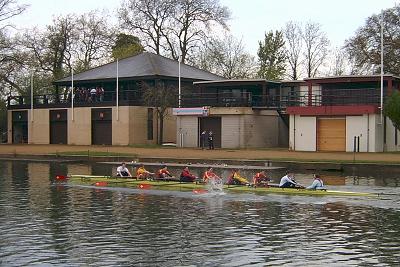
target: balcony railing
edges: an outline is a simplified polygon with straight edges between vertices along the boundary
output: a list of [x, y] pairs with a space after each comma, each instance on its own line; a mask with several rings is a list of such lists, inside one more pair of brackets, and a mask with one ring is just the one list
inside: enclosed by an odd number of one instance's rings
[[[182, 103], [182, 107], [197, 107], [201, 106], [224, 107], [262, 107], [278, 109], [284, 109], [289, 106], [326, 106], [349, 105], [380, 105], [380, 91], [377, 89], [348, 89], [324, 90], [315, 91], [309, 96], [307, 92], [302, 92], [286, 95], [264, 95], [252, 94], [251, 92], [235, 93], [223, 92], [225, 93], [203, 93], [183, 94], [181, 97]], [[75, 94], [74, 99], [74, 106], [112, 106], [116, 105], [116, 92], [106, 92], [102, 95]], [[34, 107], [67, 107], [71, 106], [72, 98], [71, 94], [49, 94], [45, 95], [34, 95]], [[126, 105], [137, 106], [146, 105], [143, 101], [141, 92], [135, 91], [123, 91], [119, 93], [119, 101], [120, 105]], [[30, 96], [17, 96], [8, 98], [8, 108], [25, 108], [30, 107]]]

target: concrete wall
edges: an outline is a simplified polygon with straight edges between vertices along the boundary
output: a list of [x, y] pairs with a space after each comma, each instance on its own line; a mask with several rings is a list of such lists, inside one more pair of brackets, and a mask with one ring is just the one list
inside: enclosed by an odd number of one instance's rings
[[176, 134], [177, 145], [180, 147], [197, 147], [198, 145], [198, 117], [196, 116], [177, 116], [177, 131], [176, 129], [177, 136]]
[[91, 145], [91, 108], [83, 107], [74, 108], [74, 120], [72, 120], [72, 109], [68, 107], [68, 144], [77, 145]]
[[[221, 117], [221, 144], [222, 148], [269, 147], [277, 147], [279, 144], [280, 129], [285, 130], [285, 127], [280, 128], [279, 124], [281, 119], [276, 111], [254, 111], [250, 108], [210, 108], [210, 115]], [[177, 142], [178, 146], [189, 147], [198, 147], [198, 116], [186, 116], [182, 115], [177, 117]], [[282, 135], [288, 137], [287, 129]], [[181, 145], [180, 136], [183, 138]]]
[[367, 114], [362, 116], [346, 116], [346, 152], [353, 152], [354, 148], [354, 136], [359, 136], [360, 143], [359, 152], [368, 152], [370, 144], [369, 131], [369, 124], [368, 126], [369, 119]]
[[243, 147], [277, 147], [278, 145], [279, 128], [278, 121], [279, 115], [275, 112], [277, 114], [267, 114], [251, 115], [247, 115], [243, 116], [244, 122], [244, 138]]
[[112, 107], [112, 145], [128, 145], [129, 143], [129, 139], [130, 131], [133, 130], [129, 128], [130, 123], [129, 110], [130, 107], [126, 106], [120, 106], [118, 112], [118, 121], [117, 118], [117, 107]]
[[31, 144], [49, 144], [50, 140], [50, 135], [49, 114], [49, 110], [47, 109], [34, 109], [33, 112], [33, 122], [32, 119], [32, 114], [31, 110], [28, 110], [28, 143]]
[[172, 113], [172, 109], [169, 109], [165, 118], [164, 119], [164, 143], [170, 142], [171, 143], [176, 143], [177, 141], [177, 134], [176, 136], [177, 130], [177, 116], [173, 116]]
[[240, 115], [226, 115], [221, 117], [221, 147], [224, 148], [236, 148], [240, 147], [244, 145], [243, 135], [244, 129], [244, 123]]
[[293, 150], [302, 151], [316, 151], [316, 117], [305, 117], [298, 115], [290, 115], [290, 120], [289, 149]]

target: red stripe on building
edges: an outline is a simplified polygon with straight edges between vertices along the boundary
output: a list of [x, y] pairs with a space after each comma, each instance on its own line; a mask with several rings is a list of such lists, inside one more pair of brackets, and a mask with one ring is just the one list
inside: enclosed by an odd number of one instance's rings
[[371, 114], [375, 114], [379, 113], [379, 106], [375, 105], [361, 105], [357, 106], [314, 106], [292, 107], [287, 107], [286, 112], [293, 115], [356, 115]]

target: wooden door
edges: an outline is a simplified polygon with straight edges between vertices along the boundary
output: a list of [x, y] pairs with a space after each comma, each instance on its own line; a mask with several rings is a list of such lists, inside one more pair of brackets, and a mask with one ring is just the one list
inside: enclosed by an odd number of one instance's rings
[[68, 110], [65, 109], [61, 110], [50, 110], [50, 144], [67, 144], [68, 136], [68, 126], [67, 115], [67, 111]]
[[346, 151], [346, 122], [345, 118], [339, 118], [335, 119], [327, 118], [321, 118], [317, 120], [317, 151]]
[[101, 109], [99, 108], [97, 109], [92, 109], [92, 144], [95, 145], [112, 145], [112, 109], [110, 108], [105, 108]]

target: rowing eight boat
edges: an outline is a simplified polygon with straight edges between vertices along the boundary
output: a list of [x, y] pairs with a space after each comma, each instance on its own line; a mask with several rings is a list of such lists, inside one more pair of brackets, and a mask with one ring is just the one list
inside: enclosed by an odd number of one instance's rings
[[[68, 177], [71, 184], [87, 185], [91, 185], [105, 187], [123, 187], [145, 189], [158, 189], [163, 190], [184, 191], [203, 190], [207, 188], [204, 184], [188, 183], [182, 183], [178, 181], [161, 181], [157, 180], [153, 181], [145, 180], [138, 180], [130, 178], [118, 178], [107, 176], [81, 175], [72, 175]], [[260, 187], [254, 188], [255, 187], [232, 185], [224, 185], [223, 189], [230, 192], [247, 193], [267, 194], [270, 193], [296, 195], [325, 196], [334, 196], [377, 197], [379, 194], [364, 192], [339, 191], [331, 190], [312, 190], [293, 188]]]

